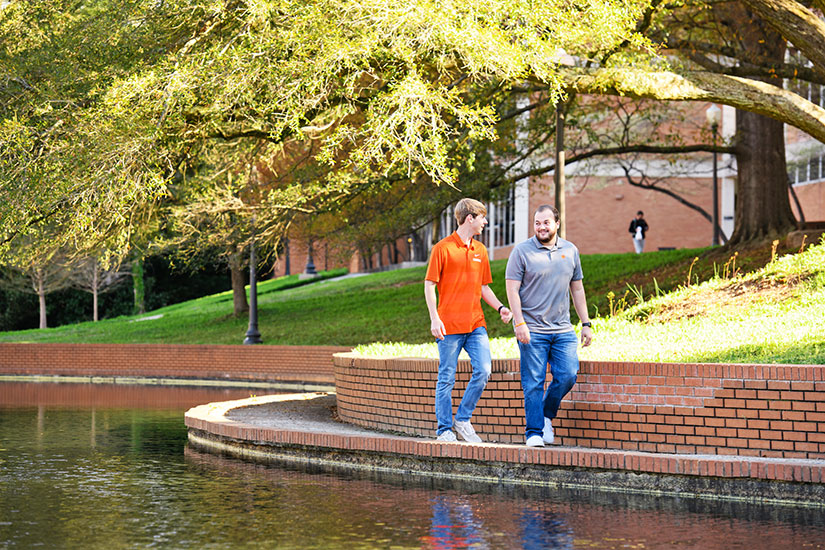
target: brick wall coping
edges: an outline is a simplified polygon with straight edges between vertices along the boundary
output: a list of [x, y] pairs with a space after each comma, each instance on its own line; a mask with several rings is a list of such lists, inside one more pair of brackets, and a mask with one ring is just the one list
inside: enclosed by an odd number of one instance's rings
[[203, 405], [190, 409], [185, 416], [191, 444], [206, 451], [237, 456], [252, 461], [280, 463], [312, 463], [355, 469], [375, 469], [411, 475], [445, 476], [497, 482], [547, 484], [710, 497], [825, 505], [825, 460], [805, 460], [707, 455], [680, 455], [558, 446], [531, 448], [522, 445], [449, 443], [377, 432], [367, 435], [351, 435], [341, 432], [331, 420], [328, 428], [311, 431], [291, 430], [284, 426], [270, 427], [228, 419], [226, 415], [232, 409], [279, 402], [309, 401], [319, 394], [260, 396], [262, 397]]
[[[709, 376], [731, 378], [793, 378], [797, 380], [825, 381], [825, 365], [789, 364], [745, 364], [648, 362], [580, 360], [580, 373], [615, 374], [631, 373], [636, 374], [695, 377]], [[403, 357], [369, 357], [349, 351], [334, 353], [338, 365], [347, 365], [369, 364], [382, 367], [388, 370], [412, 372], [431, 371], [437, 372], [438, 360], [431, 358]], [[494, 359], [492, 361], [492, 372], [506, 373], [519, 372], [520, 361], [516, 358]], [[471, 368], [468, 360], [460, 360], [459, 370]]]

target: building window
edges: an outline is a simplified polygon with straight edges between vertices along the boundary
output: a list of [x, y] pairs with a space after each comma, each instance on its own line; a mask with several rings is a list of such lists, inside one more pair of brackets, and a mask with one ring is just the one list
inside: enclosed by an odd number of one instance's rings
[[[499, 248], [513, 245], [515, 241], [515, 185], [509, 189], [506, 196], [501, 200], [486, 204], [487, 210], [488, 225], [480, 236], [480, 240], [487, 248]], [[457, 229], [457, 224], [454, 214], [455, 205], [451, 205], [441, 213], [439, 238], [445, 238]]]
[[[513, 245], [515, 240], [515, 185], [508, 190], [506, 197], [501, 200], [488, 204], [488, 212], [489, 226], [486, 232], [487, 238], [484, 242], [488, 247], [497, 248], [509, 246]], [[492, 243], [488, 242], [492, 238]]]
[[806, 160], [802, 159], [796, 162], [789, 163], [788, 172], [790, 181], [795, 185], [817, 182], [825, 179], [825, 152], [821, 152], [811, 156]]
[[[786, 88], [817, 105], [821, 107], [825, 108], [825, 86], [818, 84], [800, 80], [788, 80]], [[789, 49], [786, 57], [789, 62], [794, 62], [806, 67], [813, 68], [813, 63], [806, 58], [800, 53], [793, 49]]]

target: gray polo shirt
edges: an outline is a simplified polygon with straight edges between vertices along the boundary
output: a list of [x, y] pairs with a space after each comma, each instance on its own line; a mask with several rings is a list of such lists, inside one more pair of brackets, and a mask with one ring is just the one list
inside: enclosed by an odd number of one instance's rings
[[543, 246], [534, 235], [533, 237], [517, 245], [511, 253], [507, 263], [505, 279], [521, 281], [519, 293], [521, 300], [524, 319], [530, 331], [544, 334], [567, 332], [573, 330], [570, 320], [570, 282], [583, 279], [578, 248], [569, 241], [557, 237], [556, 246]]

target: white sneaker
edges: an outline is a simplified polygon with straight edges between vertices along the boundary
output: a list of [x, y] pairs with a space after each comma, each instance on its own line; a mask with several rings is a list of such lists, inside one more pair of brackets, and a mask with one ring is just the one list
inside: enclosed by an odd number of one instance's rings
[[534, 435], [527, 438], [526, 443], [527, 447], [544, 447], [544, 442], [542, 436]]
[[482, 442], [481, 438], [477, 435], [473, 427], [469, 421], [457, 421], [454, 423], [454, 427], [457, 433], [466, 441], [470, 443], [478, 443]]
[[438, 435], [436, 439], [439, 441], [448, 442], [456, 442], [457, 440], [456, 436], [451, 430], [447, 430]]
[[543, 435], [542, 437], [544, 442], [548, 444], [553, 444], [554, 440], [554, 430], [551, 419], [545, 417], [544, 421]]

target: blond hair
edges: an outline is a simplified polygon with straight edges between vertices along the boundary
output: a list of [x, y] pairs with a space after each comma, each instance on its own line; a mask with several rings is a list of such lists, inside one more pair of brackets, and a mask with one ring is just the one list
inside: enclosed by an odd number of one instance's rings
[[470, 198], [463, 198], [456, 204], [454, 213], [458, 225], [461, 225], [466, 219], [469, 214], [475, 217], [479, 215], [486, 216], [487, 210], [483, 203]]

